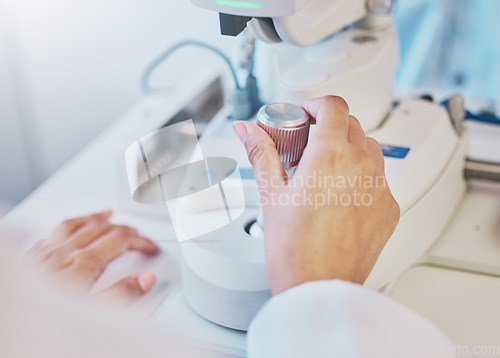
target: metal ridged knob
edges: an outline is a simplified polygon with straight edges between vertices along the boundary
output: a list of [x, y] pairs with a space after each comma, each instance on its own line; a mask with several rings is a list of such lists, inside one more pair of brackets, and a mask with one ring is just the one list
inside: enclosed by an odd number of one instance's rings
[[275, 103], [262, 106], [257, 115], [257, 122], [258, 126], [264, 129], [273, 140], [281, 160], [285, 169], [296, 167], [298, 164], [308, 141], [310, 122], [309, 115], [300, 107], [292, 104], [284, 103]]
[[392, 0], [368, 0], [367, 5], [368, 12], [372, 14], [383, 15], [391, 14], [390, 13], [392, 9], [393, 3], [393, 1]]

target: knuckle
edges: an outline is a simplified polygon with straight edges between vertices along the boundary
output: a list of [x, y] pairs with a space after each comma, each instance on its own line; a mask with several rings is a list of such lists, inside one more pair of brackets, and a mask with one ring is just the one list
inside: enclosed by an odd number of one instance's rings
[[125, 291], [129, 293], [133, 293], [139, 291], [139, 288], [136, 279], [132, 277], [129, 277], [123, 281], [123, 287]]
[[349, 117], [349, 126], [350, 130], [354, 129], [360, 132], [360, 134], [363, 134], [363, 137], [366, 138], [363, 127], [360, 121], [355, 117], [351, 115]]
[[63, 221], [62, 221], [60, 225], [60, 228], [64, 229], [62, 230], [67, 230], [71, 229], [74, 225], [75, 223], [75, 219], [67, 219]]
[[370, 136], [366, 137], [367, 142], [371, 142], [369, 143], [376, 145], [378, 147], [380, 147], [380, 145], [378, 141], [372, 137], [368, 137]]
[[345, 147], [346, 143], [338, 141], [333, 139], [329, 133], [324, 132], [316, 131], [313, 138], [307, 146], [311, 148], [315, 148], [314, 150], [322, 151], [326, 151], [330, 153], [341, 153], [345, 151]]
[[36, 241], [31, 250], [33, 251], [37, 251], [43, 249], [46, 245], [46, 239], [41, 239]]
[[336, 164], [343, 163], [347, 157], [346, 153], [343, 147], [335, 143], [324, 143], [324, 141], [320, 140], [315, 145], [313, 148], [317, 148], [316, 151], [319, 152], [324, 159], [326, 164], [332, 165]]
[[356, 154], [357, 158], [357, 163], [358, 171], [363, 174], [366, 175], [370, 176], [374, 174], [375, 172], [375, 164], [371, 159], [367, 153], [363, 152], [359, 152]]
[[375, 169], [374, 163], [370, 161], [364, 161], [360, 168], [361, 173], [362, 173], [367, 176], [373, 176]]
[[355, 123], [355, 124], [360, 126], [361, 128], [361, 124], [359, 120], [354, 116], [353, 115], [349, 115], [350, 122], [351, 121]]
[[83, 227], [86, 228], [98, 228], [104, 226], [105, 222], [100, 221], [96, 220], [90, 220], [84, 224]]
[[87, 262], [92, 261], [94, 256], [92, 252], [87, 250], [82, 250], [84, 251], [80, 251], [75, 254], [74, 257], [75, 262]]
[[77, 231], [74, 233], [80, 236], [81, 235], [89, 235], [87, 234], [94, 232], [92, 231], [96, 229], [96, 224], [92, 222], [88, 222], [81, 225]]
[[123, 235], [128, 234], [129, 231], [125, 227], [121, 226], [115, 226], [112, 230], [113, 234], [119, 235]]
[[399, 204], [395, 199], [390, 190], [388, 186], [387, 187], [386, 185], [385, 190], [381, 190], [381, 197], [387, 210], [386, 211], [387, 216], [394, 222], [394, 226], [396, 226], [399, 221], [401, 213], [400, 205]]
[[333, 95], [328, 95], [323, 98], [323, 103], [328, 106], [333, 106], [344, 109], [345, 111], [349, 112], [349, 108], [347, 103], [342, 97]]
[[368, 151], [366, 149], [355, 144], [349, 143], [347, 146], [346, 152], [349, 154], [349, 159], [353, 164], [354, 166], [363, 168], [365, 167], [369, 167], [372, 163], [372, 161]]
[[378, 141], [371, 137], [366, 137], [366, 139], [369, 151], [374, 151], [382, 155], [382, 150], [380, 145]]
[[400, 218], [400, 208], [398, 203], [394, 200], [393, 199], [393, 203], [390, 206], [389, 211], [389, 215], [392, 225], [392, 229], [395, 229], [397, 226], [399, 222]]
[[98, 271], [102, 271], [106, 268], [106, 264], [103, 259], [89, 250], [85, 250], [78, 253], [75, 258], [75, 261], [79, 266], [90, 267]]
[[42, 261], [46, 261], [51, 259], [52, 255], [54, 254], [54, 250], [50, 247], [46, 246], [42, 246], [36, 253], [36, 254]]
[[103, 235], [107, 233], [108, 231], [112, 230], [113, 226], [113, 225], [108, 222], [100, 222], [95, 226], [95, 230]]
[[[393, 197], [392, 200], [392, 210], [394, 214], [393, 214], [397, 221], [399, 218], [401, 214], [401, 210], [399, 205], [395, 199]], [[392, 194], [391, 195], [392, 197]]]
[[62, 268], [70, 264], [71, 260], [71, 258], [67, 251], [62, 247], [60, 247], [55, 249], [51, 250], [46, 259], [46, 261], [50, 261], [50, 263], [56, 267]]
[[248, 159], [251, 165], [253, 166], [257, 164], [265, 154], [266, 150], [270, 149], [271, 145], [267, 143], [249, 143], [246, 148], [248, 156]]
[[60, 248], [58, 248], [51, 250], [50, 255], [51, 260], [58, 261], [65, 261], [67, 257], [67, 253], [64, 249], [59, 247]]

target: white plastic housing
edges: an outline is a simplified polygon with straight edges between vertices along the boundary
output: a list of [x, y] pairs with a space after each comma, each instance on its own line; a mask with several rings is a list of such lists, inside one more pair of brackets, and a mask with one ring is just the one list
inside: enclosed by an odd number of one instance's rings
[[405, 159], [385, 158], [386, 174], [390, 188], [401, 209], [401, 216], [399, 224], [383, 250], [365, 285], [374, 289], [379, 289], [396, 279], [405, 270], [420, 259], [444, 230], [464, 196], [466, 188], [463, 170], [468, 153], [469, 143], [468, 132], [463, 132], [461, 137], [458, 137], [444, 108], [423, 100], [406, 100], [395, 109], [383, 127], [370, 135], [380, 142], [409, 147], [410, 151]]
[[[367, 13], [365, 0], [191, 0], [197, 6], [222, 13], [244, 16], [272, 18], [278, 34], [282, 41], [298, 46], [307, 46], [315, 43], [333, 34], [363, 18]], [[269, 34], [265, 34], [265, 29], [261, 27], [255, 32], [256, 36], [266, 41], [270, 40]]]
[[306, 2], [315, 0], [228, 0], [191, 0], [194, 5], [217, 12], [235, 15], [255, 17], [268, 17], [289, 16], [295, 14]]
[[277, 47], [273, 59], [273, 65], [268, 86], [273, 89], [271, 101], [276, 102], [286, 102], [299, 104], [310, 98], [320, 97], [326, 95], [339, 95], [346, 99], [352, 115], [356, 116], [360, 121], [365, 131], [370, 131], [379, 126], [381, 122], [386, 116], [392, 106], [394, 77], [399, 65], [399, 47], [398, 38], [395, 28], [392, 24], [384, 30], [378, 31], [363, 29], [349, 29], [329, 39], [307, 48], [300, 48], [285, 45]]
[[277, 17], [273, 19], [276, 30], [283, 42], [297, 46], [308, 46], [318, 42], [363, 18], [367, 14], [365, 0], [313, 0], [307, 2], [300, 10], [290, 16]]

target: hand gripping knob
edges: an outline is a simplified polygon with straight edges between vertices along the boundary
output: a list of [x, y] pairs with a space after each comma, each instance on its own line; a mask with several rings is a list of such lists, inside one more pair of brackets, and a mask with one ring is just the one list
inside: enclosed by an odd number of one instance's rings
[[[282, 103], [276, 103], [262, 106], [257, 115], [257, 125], [263, 129], [271, 138], [274, 142], [284, 168], [288, 175], [292, 176], [307, 144], [310, 126], [310, 117], [302, 108], [292, 104]], [[258, 216], [255, 222], [249, 226], [247, 232], [252, 236], [258, 238], [264, 238], [262, 209], [260, 208]]]
[[292, 104], [284, 103], [274, 103], [262, 106], [257, 115], [257, 125], [265, 130], [274, 142], [282, 163], [285, 169], [293, 168], [297, 166], [307, 144], [310, 126], [310, 116], [300, 107]]

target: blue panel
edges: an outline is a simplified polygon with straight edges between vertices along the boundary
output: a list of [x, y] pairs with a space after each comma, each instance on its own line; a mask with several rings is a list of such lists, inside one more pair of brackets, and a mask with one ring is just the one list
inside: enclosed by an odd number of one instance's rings
[[410, 150], [410, 148], [406, 147], [401, 147], [384, 144], [380, 144], [382, 151], [383, 155], [386, 157], [396, 158], [401, 159], [405, 158]]

